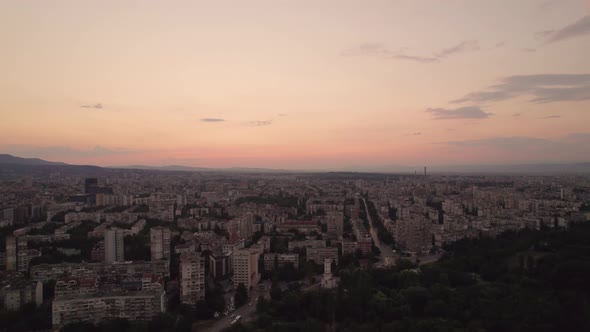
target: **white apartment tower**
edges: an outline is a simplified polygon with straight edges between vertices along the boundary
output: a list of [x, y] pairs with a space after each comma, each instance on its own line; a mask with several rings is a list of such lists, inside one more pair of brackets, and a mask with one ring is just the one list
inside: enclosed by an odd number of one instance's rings
[[204, 258], [202, 257], [200, 252], [191, 252], [181, 254], [180, 271], [180, 289], [181, 303], [192, 305], [196, 303], [196, 302], [205, 298], [205, 273]]
[[110, 264], [116, 262], [124, 261], [124, 233], [122, 230], [114, 228], [109, 229], [105, 230], [104, 240], [105, 254], [105, 263]]
[[259, 279], [258, 265], [259, 251], [248, 249], [242, 249], [233, 251], [233, 272], [234, 270], [233, 282], [236, 287], [242, 282], [248, 291], [257, 284]]
[[152, 260], [169, 259], [170, 257], [170, 229], [163, 227], [154, 227], [150, 229], [150, 244], [151, 258]]

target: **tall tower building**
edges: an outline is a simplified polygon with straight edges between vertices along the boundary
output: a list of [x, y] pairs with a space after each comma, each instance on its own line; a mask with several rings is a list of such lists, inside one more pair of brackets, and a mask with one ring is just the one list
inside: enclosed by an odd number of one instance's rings
[[10, 271], [12, 270], [13, 271], [17, 270], [17, 238], [14, 236], [7, 236], [6, 239], [6, 269]]
[[26, 272], [28, 271], [29, 263], [30, 260], [28, 254], [27, 241], [25, 237], [18, 237], [16, 238], [17, 246], [17, 270], [20, 272]]
[[239, 232], [240, 238], [248, 239], [252, 237], [253, 233], [253, 230], [254, 216], [252, 213], [248, 213], [241, 218], [240, 217], [239, 224]]
[[169, 259], [170, 257], [170, 229], [163, 227], [154, 227], [150, 229], [150, 242], [151, 260], [159, 260], [164, 258]]
[[233, 268], [234, 272], [233, 281], [236, 287], [242, 282], [248, 291], [257, 284], [259, 279], [258, 265], [259, 251], [248, 249], [242, 249], [233, 251]]
[[88, 194], [93, 194], [97, 192], [98, 184], [98, 178], [86, 178], [85, 181], [85, 193]]
[[205, 298], [205, 275], [204, 258], [202, 257], [200, 252], [191, 252], [181, 254], [180, 269], [180, 289], [181, 303], [191, 305], [196, 303], [196, 302]]
[[121, 229], [112, 228], [105, 230], [104, 240], [105, 252], [105, 262], [110, 264], [116, 262], [124, 261], [124, 233]]
[[21, 272], [27, 272], [29, 265], [29, 260], [27, 246], [27, 241], [25, 237], [8, 236], [6, 239], [6, 270], [15, 270]]

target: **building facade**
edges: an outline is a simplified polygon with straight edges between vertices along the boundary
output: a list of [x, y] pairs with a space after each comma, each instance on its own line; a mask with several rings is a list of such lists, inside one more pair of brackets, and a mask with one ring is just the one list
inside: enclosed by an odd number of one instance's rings
[[180, 271], [180, 287], [181, 303], [192, 305], [196, 303], [196, 302], [205, 298], [205, 271], [204, 258], [202, 257], [200, 252], [191, 252], [181, 254]]
[[116, 318], [122, 318], [134, 321], [140, 320], [145, 321], [149, 321], [156, 315], [165, 311], [165, 292], [145, 292], [126, 292], [118, 294], [92, 294], [80, 296], [78, 295], [59, 297], [55, 298], [52, 305], [52, 319], [53, 327], [58, 329], [69, 323], [80, 322], [89, 322], [95, 324], [105, 320]]
[[105, 261], [107, 264], [124, 261], [124, 234], [123, 230], [117, 229], [106, 229], [105, 232], [104, 237], [105, 257]]
[[234, 273], [233, 278], [233, 282], [236, 287], [242, 282], [248, 291], [253, 287], [256, 286], [259, 280], [260, 276], [258, 269], [259, 252], [255, 250], [245, 249], [233, 251], [233, 267]]
[[163, 227], [154, 227], [150, 229], [150, 246], [151, 258], [152, 260], [169, 259], [170, 257], [170, 229]]
[[268, 253], [264, 255], [264, 265], [265, 271], [271, 271], [275, 269], [275, 263], [279, 268], [283, 267], [288, 264], [292, 264], [296, 270], [299, 266], [299, 254], [284, 254]]

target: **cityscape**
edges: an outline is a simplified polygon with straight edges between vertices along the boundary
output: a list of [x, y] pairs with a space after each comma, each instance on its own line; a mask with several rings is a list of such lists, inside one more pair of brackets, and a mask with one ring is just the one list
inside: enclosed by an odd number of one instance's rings
[[[590, 177], [586, 175], [524, 175], [429, 174], [425, 168], [421, 174], [314, 173], [188, 172], [98, 168], [87, 171], [84, 166], [54, 165], [31, 166], [36, 172], [35, 176], [22, 176], [21, 165], [2, 164], [0, 198], [3, 203], [0, 218], [5, 248], [0, 257], [3, 266], [1, 295], [5, 311], [31, 310], [38, 319], [28, 322], [31, 329], [59, 329], [75, 323], [100, 324], [114, 320], [154, 322], [155, 317], [168, 317], [173, 324], [168, 328], [221, 331], [237, 323], [252, 324], [260, 318], [261, 308], [291, 292], [323, 292], [335, 295], [341, 279], [356, 271], [404, 269], [400, 273], [420, 275], [422, 268], [450, 254], [454, 243], [482, 239], [493, 239], [504, 235], [537, 232], [563, 232], [590, 221]], [[528, 248], [518, 253], [526, 266], [539, 258], [537, 251]], [[326, 324], [337, 329], [341, 328], [332, 317]]]
[[40, 331], [85, 332], [517, 332], [590, 331], [590, 0], [310, 0], [46, 1], [2, 0], [0, 8], [0, 332]]

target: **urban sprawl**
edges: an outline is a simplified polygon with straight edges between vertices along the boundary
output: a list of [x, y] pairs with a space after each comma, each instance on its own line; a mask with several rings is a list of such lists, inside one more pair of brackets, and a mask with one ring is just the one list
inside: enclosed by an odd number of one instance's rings
[[241, 319], [246, 321], [255, 314], [255, 301], [261, 297], [269, 297], [273, 287], [336, 288], [339, 280], [332, 272], [342, 261], [356, 261], [361, 268], [387, 268], [402, 258], [421, 264], [433, 262], [444, 253], [446, 245], [465, 238], [494, 237], [503, 232], [522, 229], [563, 228], [589, 220], [590, 180], [584, 176], [458, 175], [426, 174], [398, 175], [350, 173], [299, 174], [291, 173], [202, 173], [137, 170], [113, 170], [107, 175], [51, 173], [46, 176], [17, 177], [0, 183], [0, 222], [4, 251], [0, 252], [1, 278], [0, 298], [5, 311], [16, 311], [31, 303], [50, 306], [52, 326], [56, 329], [75, 322], [97, 323], [114, 318], [144, 321], [183, 305], [194, 308], [212, 321], [211, 330], [219, 330]]

